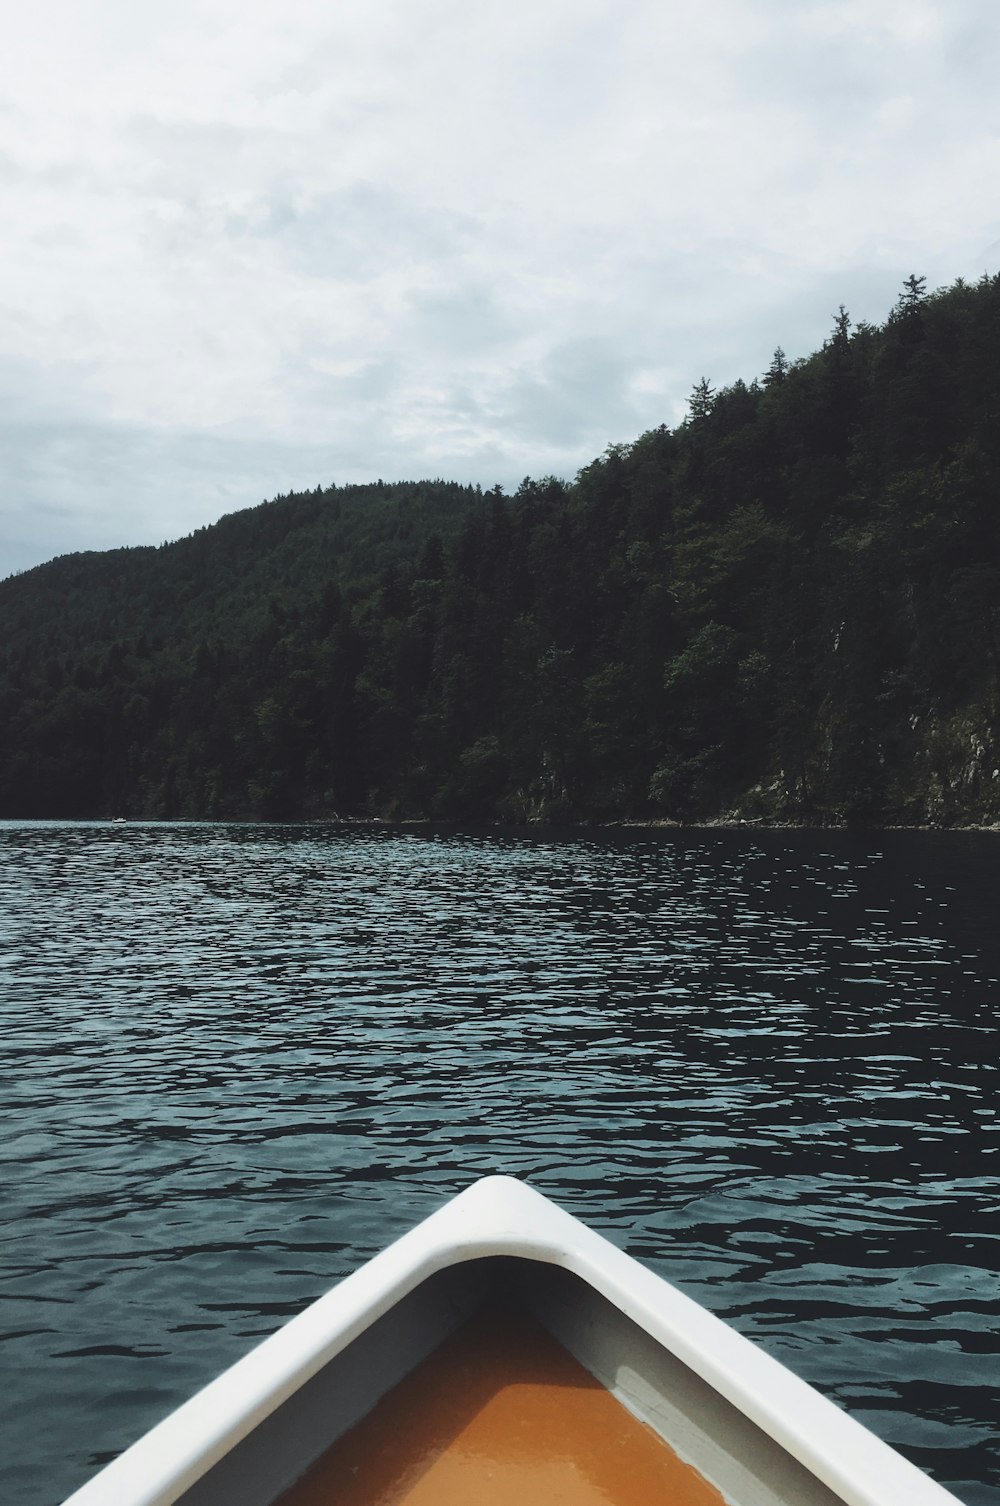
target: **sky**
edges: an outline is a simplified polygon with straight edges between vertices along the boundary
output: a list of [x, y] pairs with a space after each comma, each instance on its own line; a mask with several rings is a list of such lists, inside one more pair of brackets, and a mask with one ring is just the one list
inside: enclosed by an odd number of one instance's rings
[[113, 0], [38, 0], [6, 10], [0, 72], [0, 577], [71, 551], [163, 542], [280, 493], [334, 483], [433, 477], [514, 488], [525, 475], [570, 477], [608, 446], [683, 420], [692, 386], [705, 375], [717, 386], [763, 374], [778, 344], [793, 358], [821, 346], [842, 303], [855, 320], [882, 321], [911, 272], [936, 287], [1000, 270], [1000, 9], [993, 0], [362, 0], [175, 0], [167, 7]]

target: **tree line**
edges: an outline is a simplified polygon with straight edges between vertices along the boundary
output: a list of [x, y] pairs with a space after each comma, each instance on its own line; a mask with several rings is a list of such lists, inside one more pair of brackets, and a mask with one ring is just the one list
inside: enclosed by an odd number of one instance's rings
[[914, 275], [882, 326], [854, 322], [842, 307], [821, 350], [795, 361], [779, 349], [759, 381], [696, 385], [685, 422], [609, 448], [571, 481], [526, 478], [513, 495], [439, 481], [322, 488], [277, 498], [166, 546], [66, 556], [0, 583], [0, 816], [305, 817], [423, 818], [486, 821], [734, 820], [949, 824], [1000, 819], [1000, 533], [1000, 276], [933, 293]]

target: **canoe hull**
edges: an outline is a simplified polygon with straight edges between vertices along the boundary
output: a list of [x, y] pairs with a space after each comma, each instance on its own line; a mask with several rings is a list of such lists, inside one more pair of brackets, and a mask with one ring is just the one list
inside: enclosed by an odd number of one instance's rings
[[454, 1330], [485, 1304], [515, 1304], [534, 1316], [586, 1369], [737, 1506], [959, 1506], [951, 1496], [830, 1402], [716, 1318], [536, 1192], [513, 1179], [495, 1177], [478, 1182], [290, 1322], [168, 1418], [68, 1500], [68, 1506], [269, 1506], [285, 1488]]

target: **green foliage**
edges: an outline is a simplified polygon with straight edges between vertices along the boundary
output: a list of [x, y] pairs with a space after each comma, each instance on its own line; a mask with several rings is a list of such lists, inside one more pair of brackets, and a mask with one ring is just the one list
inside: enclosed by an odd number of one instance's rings
[[0, 816], [409, 817], [503, 820], [747, 818], [858, 822], [997, 820], [1000, 811], [1000, 369], [1000, 277], [931, 294], [913, 275], [882, 328], [854, 325], [841, 306], [824, 347], [808, 360], [790, 361], [779, 347], [761, 383], [696, 384], [687, 421], [608, 448], [570, 483], [526, 478], [514, 496], [437, 482], [324, 489], [277, 498], [161, 548], [68, 556], [0, 584]]

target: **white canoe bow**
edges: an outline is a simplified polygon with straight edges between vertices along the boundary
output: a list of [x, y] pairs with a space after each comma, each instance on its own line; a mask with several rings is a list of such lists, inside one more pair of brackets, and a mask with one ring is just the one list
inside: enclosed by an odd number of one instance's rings
[[[388, 1401], [388, 1394], [482, 1309], [498, 1302], [527, 1311], [610, 1394], [706, 1485], [702, 1499], [751, 1506], [961, 1506], [955, 1498], [834, 1404], [748, 1340], [533, 1189], [510, 1177], [485, 1177], [341, 1282], [171, 1414], [69, 1498], [72, 1506], [273, 1506], [342, 1439]], [[372, 1506], [393, 1506], [412, 1497], [374, 1493], [364, 1499]], [[309, 1498], [339, 1505], [337, 1493]]]

